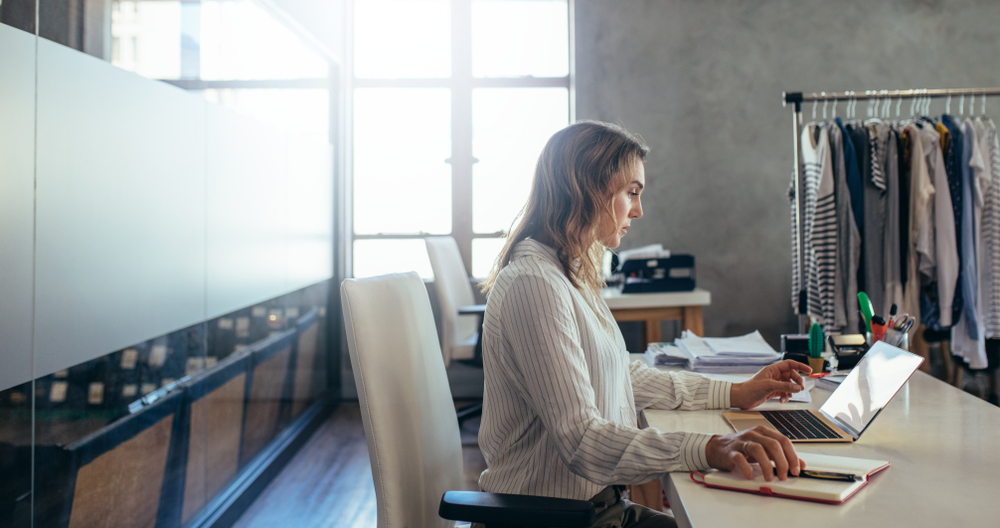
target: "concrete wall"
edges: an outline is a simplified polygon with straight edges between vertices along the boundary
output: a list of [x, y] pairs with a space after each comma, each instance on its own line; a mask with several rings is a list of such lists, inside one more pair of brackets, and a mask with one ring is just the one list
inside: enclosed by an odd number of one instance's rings
[[[1000, 34], [995, 23], [1000, 19], [1000, 2], [965, 0], [822, 1], [818, 0], [749, 1], [721, 0], [576, 0], [577, 118], [614, 121], [643, 136], [653, 149], [646, 163], [647, 187], [643, 201], [645, 217], [635, 222], [621, 248], [660, 242], [674, 251], [695, 254], [699, 286], [712, 291], [713, 303], [705, 312], [705, 333], [715, 336], [736, 335], [758, 329], [776, 347], [779, 334], [797, 329], [790, 302], [790, 220], [786, 193], [792, 168], [791, 110], [780, 106], [782, 90], [811, 92], [877, 89], [982, 87], [1000, 85]], [[1000, 99], [987, 102], [988, 114], [1000, 111]], [[943, 101], [932, 106], [932, 112], [942, 112]], [[804, 106], [807, 121], [812, 105]]]

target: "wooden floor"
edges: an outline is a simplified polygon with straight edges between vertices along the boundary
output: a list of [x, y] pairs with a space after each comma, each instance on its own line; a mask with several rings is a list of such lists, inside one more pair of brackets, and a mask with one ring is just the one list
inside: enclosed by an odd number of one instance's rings
[[[374, 528], [376, 524], [376, 501], [372, 475], [358, 403], [345, 403], [340, 405], [235, 524], [236, 528], [270, 528], [275, 526], [361, 528]], [[478, 490], [478, 476], [486, 467], [475, 438], [476, 423], [471, 423], [462, 430], [463, 449], [466, 474], [466, 489]]]

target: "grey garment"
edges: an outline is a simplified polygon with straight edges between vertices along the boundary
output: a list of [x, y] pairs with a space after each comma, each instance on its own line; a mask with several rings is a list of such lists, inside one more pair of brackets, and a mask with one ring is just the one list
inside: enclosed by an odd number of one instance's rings
[[900, 202], [898, 140], [898, 132], [892, 125], [885, 123], [878, 126], [879, 151], [886, 188], [885, 201], [885, 213], [884, 264], [883, 269], [885, 298], [883, 307], [875, 306], [876, 310], [882, 310], [879, 314], [888, 314], [892, 304], [903, 306], [902, 283], [902, 272], [900, 248]]
[[828, 131], [830, 140], [834, 185], [838, 238], [838, 247], [836, 265], [835, 300], [835, 326], [840, 327], [843, 333], [852, 333], [857, 331], [858, 324], [857, 275], [860, 258], [861, 238], [854, 217], [847, 180], [843, 140], [840, 128], [834, 123], [829, 126]]
[[872, 141], [868, 127], [858, 121], [853, 123], [850, 130], [852, 142], [856, 147], [860, 172], [862, 176], [864, 213], [864, 226], [862, 231], [862, 270], [859, 274], [859, 290], [867, 293], [873, 305], [877, 307], [884, 305], [883, 255], [884, 243], [884, 192], [873, 182], [873, 161], [871, 145]]
[[[674, 517], [660, 511], [653, 510], [622, 498], [618, 486], [609, 486], [590, 499], [595, 505], [596, 522], [588, 528], [676, 528], [677, 524]], [[485, 528], [485, 525], [478, 523], [472, 523], [472, 528]]]

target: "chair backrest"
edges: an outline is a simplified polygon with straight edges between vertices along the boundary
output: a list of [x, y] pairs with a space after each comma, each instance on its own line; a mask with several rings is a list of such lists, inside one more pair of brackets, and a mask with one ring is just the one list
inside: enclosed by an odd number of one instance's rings
[[427, 237], [425, 242], [429, 258], [434, 274], [434, 282], [437, 289], [441, 307], [442, 327], [442, 349], [446, 367], [452, 359], [471, 359], [474, 355], [474, 343], [470, 346], [461, 347], [458, 345], [473, 338], [479, 330], [477, 316], [460, 316], [457, 310], [461, 307], [475, 304], [475, 296], [456, 241], [450, 236], [443, 237]]
[[376, 491], [379, 528], [452, 526], [452, 522], [438, 518], [438, 505], [444, 491], [462, 489], [464, 477], [461, 446], [457, 420], [427, 292], [419, 276], [413, 272], [360, 279], [346, 279], [340, 288], [348, 345], [359, 398]]
[[296, 330], [293, 328], [254, 344], [250, 346], [253, 364], [249, 383], [240, 458], [240, 467], [242, 467], [259, 453], [277, 434], [282, 407], [289, 399], [286, 389], [290, 388], [290, 363]]
[[69, 528], [98, 526], [127, 528], [136, 527], [155, 528], [159, 518], [172, 516], [173, 512], [161, 511], [176, 502], [173, 497], [164, 496], [177, 492], [170, 478], [168, 455], [176, 451], [183, 391], [177, 391], [163, 397], [133, 414], [111, 424], [67, 446], [71, 461], [69, 489], [73, 492], [63, 519]]
[[187, 391], [186, 414], [189, 418], [188, 431], [188, 449], [184, 485], [181, 524], [185, 524], [227, 485], [238, 472], [244, 411], [246, 400], [246, 386], [251, 364], [251, 350], [244, 350], [231, 355], [209, 370], [204, 371], [188, 382]]

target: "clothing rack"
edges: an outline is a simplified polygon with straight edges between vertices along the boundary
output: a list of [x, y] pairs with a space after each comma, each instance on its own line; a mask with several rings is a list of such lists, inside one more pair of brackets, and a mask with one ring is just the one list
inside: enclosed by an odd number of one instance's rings
[[[800, 227], [794, 250], [799, 257], [800, 276], [805, 276], [804, 271], [806, 260], [803, 250], [802, 238], [804, 231], [801, 227], [800, 174], [799, 147], [800, 127], [802, 123], [802, 103], [812, 101], [814, 105], [818, 102], [854, 102], [860, 100], [872, 100], [883, 101], [888, 105], [893, 99], [897, 100], [897, 116], [899, 112], [899, 101], [906, 99], [929, 99], [950, 98], [956, 96], [984, 97], [1000, 96], [1000, 87], [983, 88], [935, 89], [875, 90], [867, 90], [863, 92], [848, 91], [844, 92], [782, 92], [782, 106], [787, 107], [790, 103], [793, 108], [793, 189], [795, 204], [795, 223]], [[808, 327], [808, 320], [799, 291], [800, 333]]]

